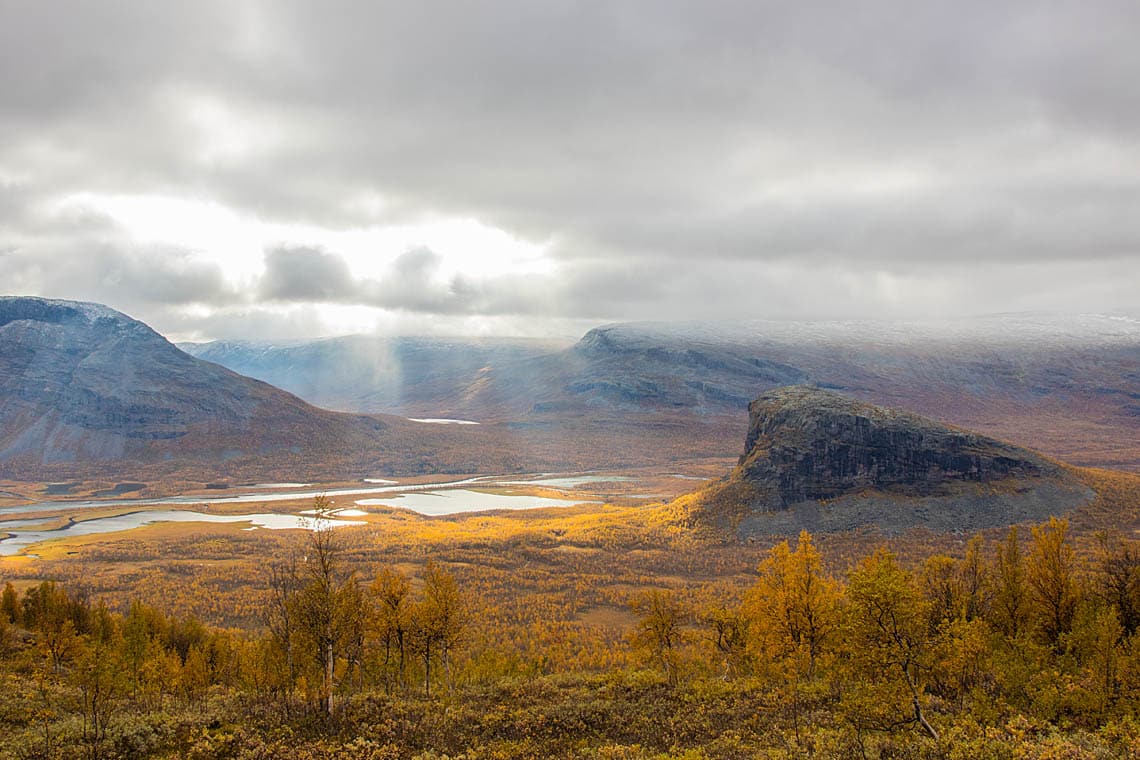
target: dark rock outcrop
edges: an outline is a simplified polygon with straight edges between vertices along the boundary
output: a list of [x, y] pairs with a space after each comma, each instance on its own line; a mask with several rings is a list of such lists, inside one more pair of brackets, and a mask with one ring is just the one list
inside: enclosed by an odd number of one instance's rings
[[970, 530], [1037, 519], [1070, 511], [1087, 502], [1094, 495], [1058, 464], [1025, 449], [909, 413], [878, 407], [811, 386], [789, 386], [766, 392], [750, 404], [750, 423], [744, 452], [736, 469], [725, 480], [694, 496], [694, 513], [699, 521], [735, 530], [740, 535], [789, 533], [802, 529], [827, 532], [873, 526], [889, 533], [919, 526], [941, 531]]
[[927, 418], [852, 400], [811, 386], [791, 386], [764, 393], [749, 405], [750, 425], [741, 462], [745, 479], [776, 491], [781, 507], [811, 499], [828, 499], [863, 488], [890, 489], [917, 495], [933, 495], [956, 481], [983, 483], [1014, 477], [1034, 477], [1058, 474], [1058, 468], [1037, 455], [1006, 443], [942, 425]]

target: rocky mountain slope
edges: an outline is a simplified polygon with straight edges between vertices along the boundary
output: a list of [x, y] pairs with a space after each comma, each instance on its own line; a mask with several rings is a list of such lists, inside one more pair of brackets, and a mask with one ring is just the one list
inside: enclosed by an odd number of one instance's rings
[[176, 447], [180, 455], [238, 456], [297, 448], [300, 442], [332, 441], [339, 437], [380, 435], [386, 427], [382, 420], [347, 419], [315, 408], [296, 397], [213, 364], [191, 358], [142, 323], [101, 305], [34, 298], [1, 298], [0, 303], [0, 462], [25, 465], [128, 459], [147, 461], [168, 457]]
[[1084, 505], [1095, 495], [1061, 466], [1033, 452], [965, 430], [948, 427], [921, 416], [871, 405], [812, 386], [783, 387], [763, 394], [749, 405], [749, 428], [739, 465], [727, 478], [691, 498], [689, 506], [698, 521], [732, 528], [741, 535], [791, 532], [804, 528], [814, 531], [835, 531], [871, 526], [891, 532], [921, 526], [937, 530], [973, 530], [1065, 513]]

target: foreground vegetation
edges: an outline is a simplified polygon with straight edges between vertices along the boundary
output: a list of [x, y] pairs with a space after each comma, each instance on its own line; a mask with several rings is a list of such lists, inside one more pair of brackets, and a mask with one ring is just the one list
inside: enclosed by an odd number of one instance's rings
[[[1140, 543], [1107, 532], [1074, 537], [1064, 520], [972, 540], [951, 553], [902, 553], [831, 542], [821, 552], [809, 534], [767, 549], [700, 542], [654, 522], [653, 514], [627, 510], [602, 518], [473, 518], [500, 538], [492, 543], [466, 521], [431, 523], [438, 535], [416, 539], [439, 548], [434, 562], [404, 546], [393, 527], [377, 559], [376, 535], [328, 530], [274, 538], [277, 560], [225, 566], [225, 573], [260, 578], [229, 597], [245, 601], [229, 619], [211, 613], [215, 605], [190, 603], [212, 592], [195, 573], [175, 573], [149, 594], [153, 573], [122, 585], [135, 593], [113, 593], [73, 579], [5, 586], [0, 603], [0, 757], [378, 758], [487, 757], [796, 757], [1065, 758], [1140, 757]], [[508, 531], [527, 524], [528, 541]]]

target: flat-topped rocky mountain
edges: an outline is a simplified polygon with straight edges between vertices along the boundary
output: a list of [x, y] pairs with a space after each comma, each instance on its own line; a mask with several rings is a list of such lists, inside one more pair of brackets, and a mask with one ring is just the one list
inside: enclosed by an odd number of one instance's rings
[[919, 495], [936, 494], [955, 482], [984, 483], [1012, 477], [1035, 477], [1059, 474], [1059, 468], [1029, 451], [987, 437], [949, 427], [920, 416], [849, 399], [838, 394], [808, 386], [790, 386], [764, 393], [749, 405], [750, 424], [741, 461], [743, 477], [758, 486], [774, 490], [781, 506], [812, 499], [827, 499], [864, 488], [889, 489]]
[[891, 532], [921, 525], [938, 530], [971, 530], [1061, 514], [1085, 504], [1094, 495], [1063, 467], [1031, 451], [972, 432], [950, 427], [920, 416], [861, 402], [815, 387], [799, 385], [775, 389], [762, 394], [749, 405], [749, 428], [739, 465], [728, 477], [695, 497], [697, 519], [735, 529], [741, 535], [790, 532], [803, 528], [820, 532], [873, 526]]

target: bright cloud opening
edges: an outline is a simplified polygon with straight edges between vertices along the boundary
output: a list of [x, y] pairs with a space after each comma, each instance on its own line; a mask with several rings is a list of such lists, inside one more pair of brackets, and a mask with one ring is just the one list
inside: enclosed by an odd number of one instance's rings
[[414, 248], [428, 248], [441, 258], [440, 277], [463, 276], [477, 280], [506, 275], [543, 275], [553, 273], [556, 264], [547, 254], [548, 244], [524, 240], [474, 219], [442, 217], [419, 223], [343, 229], [332, 229], [309, 225], [270, 222], [236, 212], [212, 201], [161, 196], [110, 195], [83, 193], [65, 197], [57, 209], [61, 212], [95, 212], [108, 218], [136, 243], [176, 246], [191, 251], [203, 261], [217, 264], [235, 286], [247, 286], [263, 273], [265, 250], [282, 246], [305, 246], [319, 248], [343, 258], [354, 276], [382, 279], [399, 256]]

